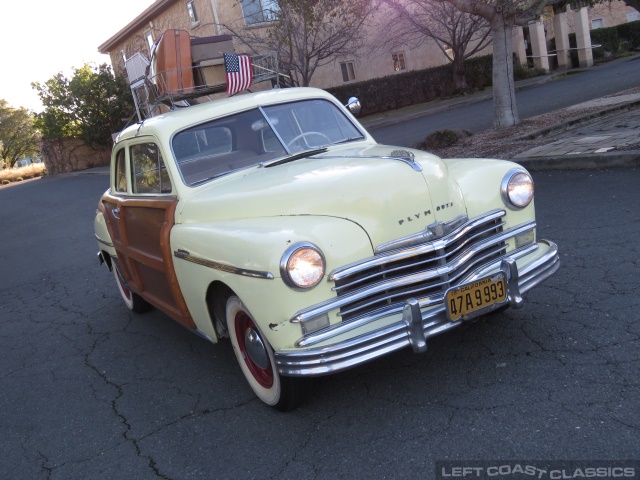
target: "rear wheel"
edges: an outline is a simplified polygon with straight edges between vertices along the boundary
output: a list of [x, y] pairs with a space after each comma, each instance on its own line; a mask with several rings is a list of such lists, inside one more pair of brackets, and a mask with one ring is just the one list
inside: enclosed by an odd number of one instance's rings
[[234, 352], [244, 375], [255, 394], [265, 403], [270, 406], [282, 411], [289, 411], [295, 409], [310, 395], [310, 384], [308, 379], [282, 377], [277, 370], [273, 350], [248, 311], [237, 296], [232, 296], [227, 300], [226, 313], [227, 325]]
[[147, 311], [151, 308], [151, 305], [138, 295], [131, 291], [122, 275], [117, 267], [114, 264], [113, 271], [118, 288], [122, 298], [127, 308], [135, 313], [143, 313]]

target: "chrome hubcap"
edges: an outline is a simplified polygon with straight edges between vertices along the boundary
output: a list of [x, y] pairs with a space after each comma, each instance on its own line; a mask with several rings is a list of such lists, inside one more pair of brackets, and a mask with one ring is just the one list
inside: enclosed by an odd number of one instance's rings
[[268, 369], [270, 365], [269, 357], [264, 344], [257, 330], [250, 327], [248, 327], [245, 332], [245, 342], [246, 352], [255, 365], [264, 370]]

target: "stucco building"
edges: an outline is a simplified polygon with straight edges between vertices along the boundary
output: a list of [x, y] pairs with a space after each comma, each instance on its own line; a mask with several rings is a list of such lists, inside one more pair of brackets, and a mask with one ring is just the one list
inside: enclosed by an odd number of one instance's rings
[[[149, 58], [152, 46], [167, 29], [185, 29], [191, 37], [208, 37], [230, 34], [222, 25], [232, 25], [241, 29], [256, 29], [266, 25], [272, 18], [276, 0], [157, 0], [97, 48], [102, 53], [109, 54], [115, 73], [125, 74], [124, 61], [138, 52]], [[569, 7], [548, 7], [539, 22], [531, 24], [524, 32], [522, 28], [514, 29], [514, 50], [522, 63], [527, 63], [527, 56], [540, 68], [549, 69], [549, 57], [557, 55], [559, 68], [567, 68], [569, 46], [564, 44], [562, 38], [572, 31], [577, 33], [581, 66], [593, 64], [589, 34], [591, 29], [611, 26], [639, 19], [639, 13], [621, 1], [616, 0], [609, 3], [573, 10]], [[427, 42], [413, 49], [407, 45], [391, 48], [379, 48], [358, 58], [348, 57], [338, 58], [333, 62], [318, 69], [312, 78], [311, 85], [324, 88], [393, 74], [408, 70], [422, 69], [444, 64], [448, 61], [443, 53], [433, 44]], [[558, 53], [547, 51], [547, 41], [556, 35]], [[247, 49], [234, 37], [232, 46], [236, 53], [248, 53]], [[378, 28], [386, 14], [382, 9], [378, 14]], [[490, 53], [490, 46], [478, 54]], [[524, 46], [529, 45], [529, 54]], [[377, 32], [370, 32], [372, 37]]]
[[[192, 37], [206, 37], [230, 34], [222, 25], [231, 25], [243, 29], [254, 29], [266, 25], [271, 18], [274, 0], [158, 0], [97, 48], [102, 53], [109, 54], [115, 73], [124, 74], [124, 60], [139, 52], [149, 58], [152, 44], [168, 29], [180, 29], [188, 31]], [[444, 64], [447, 60], [444, 54], [436, 47], [429, 43], [425, 43], [412, 49], [409, 45], [387, 49], [379, 48], [358, 58], [348, 57], [338, 58], [333, 62], [318, 69], [312, 78], [311, 85], [326, 88], [348, 82], [360, 81], [410, 70], [421, 69]], [[236, 53], [248, 53], [247, 49], [235, 38], [234, 43]], [[385, 16], [381, 11], [378, 20]], [[378, 32], [371, 32], [372, 37]], [[379, 23], [374, 18], [373, 23]]]

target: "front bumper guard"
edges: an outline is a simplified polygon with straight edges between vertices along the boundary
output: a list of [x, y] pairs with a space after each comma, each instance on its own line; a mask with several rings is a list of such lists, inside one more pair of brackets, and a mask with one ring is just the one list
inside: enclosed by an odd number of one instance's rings
[[[402, 320], [380, 329], [327, 346], [320, 346], [302, 350], [282, 350], [275, 352], [275, 358], [279, 373], [284, 376], [320, 376], [344, 370], [367, 362], [397, 350], [411, 346], [415, 353], [425, 352], [427, 348], [427, 339], [461, 325], [464, 320], [452, 321], [447, 320], [444, 303], [425, 312], [421, 311], [419, 302], [412, 298], [406, 301], [402, 315]], [[544, 255], [518, 270], [515, 260], [508, 257], [502, 260], [498, 268], [506, 274], [507, 288], [507, 301], [496, 308], [506, 304], [516, 308], [521, 307], [524, 301], [522, 295], [555, 273], [560, 265], [557, 245], [553, 242], [541, 240], [549, 246]], [[477, 277], [487, 273], [483, 271], [477, 273]]]

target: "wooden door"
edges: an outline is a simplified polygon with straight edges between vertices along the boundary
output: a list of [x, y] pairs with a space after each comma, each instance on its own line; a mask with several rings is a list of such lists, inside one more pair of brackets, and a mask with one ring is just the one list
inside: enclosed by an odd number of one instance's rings
[[176, 278], [169, 242], [170, 231], [174, 223], [174, 215], [178, 200], [174, 197], [154, 197], [136, 198], [115, 196], [107, 193], [102, 198], [104, 213], [123, 273], [132, 291], [188, 328], [196, 328], [187, 309]]

